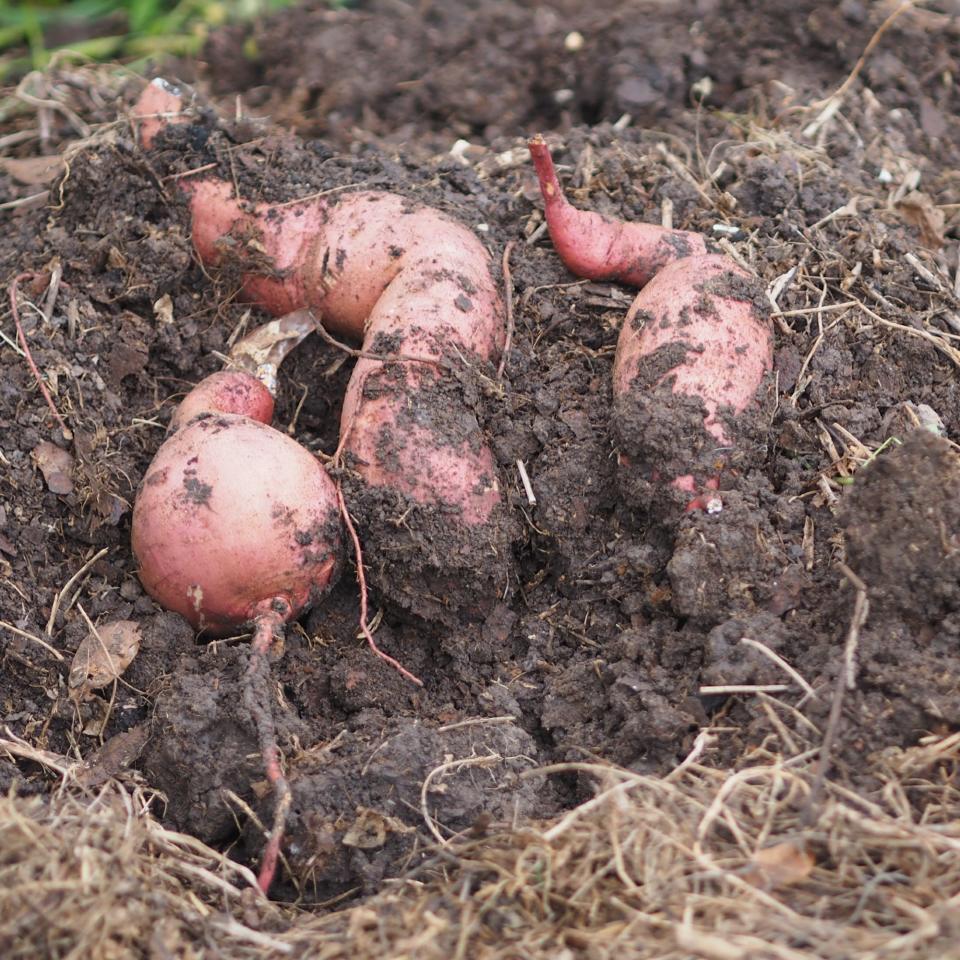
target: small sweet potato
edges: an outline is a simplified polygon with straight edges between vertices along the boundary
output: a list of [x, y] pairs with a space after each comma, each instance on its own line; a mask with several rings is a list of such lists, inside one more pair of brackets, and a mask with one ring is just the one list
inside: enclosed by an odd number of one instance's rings
[[193, 419], [164, 442], [151, 464], [136, 499], [132, 526], [133, 546], [144, 588], [166, 608], [180, 613], [196, 627], [213, 634], [235, 631], [270, 610], [286, 622], [322, 596], [331, 584], [339, 563], [340, 521], [335, 488], [321, 465], [307, 450], [282, 433], [252, 418], [234, 414], [217, 413]]

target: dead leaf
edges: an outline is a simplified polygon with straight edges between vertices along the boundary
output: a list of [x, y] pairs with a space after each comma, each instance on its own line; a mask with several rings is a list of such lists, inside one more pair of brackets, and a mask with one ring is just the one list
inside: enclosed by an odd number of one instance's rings
[[102, 688], [118, 678], [134, 659], [140, 649], [141, 633], [139, 625], [133, 621], [121, 620], [99, 625], [95, 634], [91, 632], [80, 644], [73, 659], [68, 680], [71, 696], [78, 701], [85, 699], [91, 691]]
[[31, 451], [31, 457], [37, 467], [42, 473], [49, 490], [59, 495], [70, 494], [74, 488], [71, 476], [74, 464], [73, 456], [66, 450], [48, 441], [43, 441]]
[[912, 191], [903, 198], [897, 205], [903, 217], [906, 221], [920, 230], [922, 243], [929, 248], [938, 249], [944, 245], [944, 234], [945, 216], [942, 210], [937, 207], [929, 196], [919, 191]]
[[53, 181], [64, 168], [63, 157], [58, 155], [23, 158], [0, 158], [0, 170], [10, 175], [13, 179], [22, 184], [32, 186], [46, 185]]
[[744, 878], [756, 886], [768, 889], [792, 885], [800, 882], [809, 876], [815, 863], [813, 855], [809, 852], [805, 841], [801, 839], [785, 841], [757, 850], [752, 860], [744, 871]]
[[89, 789], [99, 786], [129, 767], [139, 756], [149, 736], [147, 724], [141, 724], [112, 737], [104, 743], [103, 747], [87, 759], [83, 769], [77, 774], [77, 782], [82, 786]]

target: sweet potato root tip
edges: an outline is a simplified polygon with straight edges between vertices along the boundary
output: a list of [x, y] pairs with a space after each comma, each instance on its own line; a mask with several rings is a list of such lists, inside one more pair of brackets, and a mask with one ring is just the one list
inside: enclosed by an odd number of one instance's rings
[[611, 280], [642, 287], [666, 264], [688, 256], [707, 253], [707, 246], [703, 235], [686, 231], [669, 230], [653, 224], [624, 222], [604, 217], [594, 212], [578, 210], [569, 203], [560, 185], [548, 146], [541, 136], [528, 140], [528, 147], [540, 185], [548, 228], [555, 248], [562, 261], [576, 275], [594, 280]]
[[133, 114], [136, 120], [140, 142], [145, 149], [151, 148], [158, 133], [169, 124], [186, 122], [186, 118], [182, 117], [183, 95], [179, 88], [160, 78], [156, 78], [149, 83], [143, 91], [134, 108]]

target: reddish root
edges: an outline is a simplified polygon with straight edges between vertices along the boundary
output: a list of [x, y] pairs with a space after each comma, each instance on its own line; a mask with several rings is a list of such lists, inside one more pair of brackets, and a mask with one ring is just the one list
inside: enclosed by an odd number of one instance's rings
[[513, 303], [513, 291], [512, 276], [510, 268], [510, 257], [516, 241], [511, 240], [505, 246], [502, 259], [502, 270], [504, 282], [504, 297], [506, 330], [505, 341], [501, 358], [497, 373], [497, 379], [502, 381], [512, 343], [514, 328]]
[[282, 769], [275, 725], [270, 703], [270, 669], [267, 655], [274, 638], [274, 631], [282, 625], [282, 618], [276, 614], [266, 614], [257, 618], [249, 662], [244, 678], [244, 702], [255, 724], [266, 775], [275, 795], [275, 805], [273, 822], [261, 862], [258, 883], [261, 891], [267, 895], [275, 875], [285, 828], [286, 818], [292, 799], [290, 788]]
[[11, 310], [18, 338], [30, 369], [52, 414], [59, 425], [66, 439], [72, 438], [72, 433], [59, 413], [56, 407], [43, 378], [33, 358], [21, 323], [17, 300], [18, 287], [20, 283], [35, 278], [36, 274], [25, 272], [16, 276], [10, 284], [9, 295]]
[[553, 162], [550, 150], [542, 135], [538, 134], [528, 140], [528, 149], [534, 164], [544, 202], [548, 207], [563, 206], [567, 204], [565, 195], [560, 185]]
[[340, 481], [337, 482], [337, 494], [340, 511], [354, 546], [358, 582], [360, 590], [360, 628], [372, 652], [395, 669], [402, 675], [417, 685], [423, 687], [423, 682], [408, 670], [398, 661], [380, 649], [377, 645], [369, 628], [367, 619], [368, 605], [368, 597], [360, 542], [345, 502]]

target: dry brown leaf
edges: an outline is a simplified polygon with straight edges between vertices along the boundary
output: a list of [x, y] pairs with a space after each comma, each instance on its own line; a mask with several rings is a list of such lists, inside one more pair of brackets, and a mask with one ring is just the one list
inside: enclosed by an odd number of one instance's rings
[[147, 724], [141, 724], [115, 736], [106, 741], [101, 749], [87, 759], [83, 769], [77, 775], [77, 782], [88, 789], [99, 786], [129, 767], [139, 756], [149, 736]]
[[897, 206], [906, 221], [920, 230], [921, 240], [925, 246], [934, 249], [940, 249], [944, 243], [944, 234], [945, 216], [942, 210], [937, 207], [929, 196], [919, 191], [912, 191], [901, 200]]
[[42, 441], [31, 452], [31, 457], [37, 467], [41, 472], [50, 491], [60, 495], [69, 494], [73, 489], [73, 484], [71, 476], [74, 464], [73, 456], [66, 450], [48, 441]]
[[342, 840], [344, 846], [365, 850], [373, 850], [383, 847], [390, 833], [410, 833], [412, 829], [394, 817], [387, 816], [369, 808], [358, 806], [357, 811], [357, 818], [347, 831]]
[[13, 179], [22, 184], [32, 186], [42, 186], [50, 183], [64, 168], [63, 157], [58, 155], [23, 158], [0, 158], [0, 170], [10, 175]]
[[133, 621], [122, 620], [101, 624], [95, 633], [91, 632], [80, 644], [73, 659], [68, 680], [72, 697], [78, 701], [84, 699], [91, 691], [104, 687], [119, 677], [130, 664], [139, 651], [141, 636], [139, 625]]
[[744, 878], [755, 885], [768, 889], [792, 885], [806, 879], [812, 871], [815, 861], [803, 839], [784, 841], [758, 850], [744, 872]]

